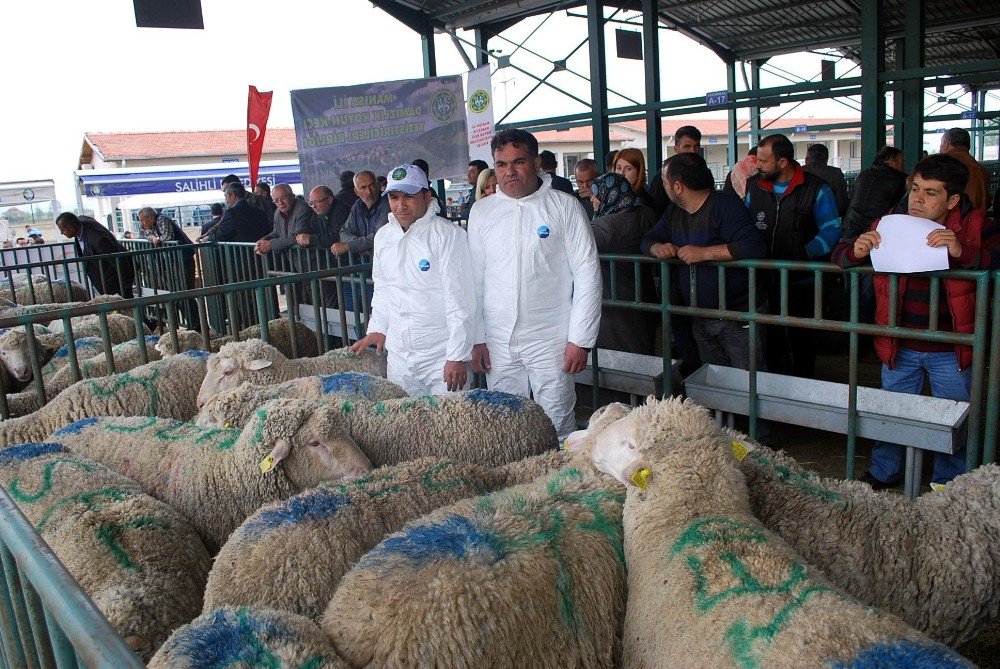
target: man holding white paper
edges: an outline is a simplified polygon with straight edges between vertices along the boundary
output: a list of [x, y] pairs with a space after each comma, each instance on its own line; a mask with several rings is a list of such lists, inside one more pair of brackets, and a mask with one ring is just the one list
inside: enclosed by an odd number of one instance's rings
[[[976, 269], [982, 266], [980, 250], [985, 217], [983, 209], [973, 209], [970, 202], [962, 196], [968, 177], [968, 170], [955, 158], [938, 154], [923, 160], [914, 168], [908, 202], [908, 215], [938, 224], [928, 234], [921, 222], [913, 223], [916, 235], [924, 238], [923, 244], [931, 249], [945, 249], [949, 268]], [[882, 386], [885, 390], [915, 394], [921, 393], [925, 375], [929, 377], [932, 396], [968, 402], [970, 396], [972, 349], [968, 346], [913, 339], [877, 336], [873, 343], [882, 363]], [[930, 281], [928, 277], [899, 275], [897, 295], [890, 295], [889, 276], [877, 274], [874, 278], [876, 305], [875, 324], [888, 325], [891, 300], [897, 300], [898, 326], [925, 330], [929, 329]], [[969, 280], [943, 279], [939, 295], [937, 331], [971, 333], [975, 327], [976, 285]], [[864, 262], [882, 247], [901, 243], [899, 224], [907, 221], [888, 217], [873, 222], [870, 230], [851, 240], [840, 243], [832, 252], [832, 261], [846, 268]], [[873, 449], [870, 470], [859, 479], [878, 490], [894, 487], [900, 481], [904, 449], [900, 445], [878, 442]], [[954, 454], [936, 453], [931, 487], [942, 486], [965, 471], [965, 448]], [[878, 230], [881, 221], [888, 221], [895, 230], [884, 239]], [[915, 267], [904, 271], [923, 271], [927, 267]]]

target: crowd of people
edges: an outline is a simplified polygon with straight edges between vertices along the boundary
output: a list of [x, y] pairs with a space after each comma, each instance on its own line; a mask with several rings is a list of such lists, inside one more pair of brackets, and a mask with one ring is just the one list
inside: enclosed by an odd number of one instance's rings
[[1, 248], [8, 249], [33, 245], [41, 245], [46, 243], [41, 232], [29, 224], [25, 226], [25, 236], [16, 238], [15, 240], [6, 239], [3, 243]]

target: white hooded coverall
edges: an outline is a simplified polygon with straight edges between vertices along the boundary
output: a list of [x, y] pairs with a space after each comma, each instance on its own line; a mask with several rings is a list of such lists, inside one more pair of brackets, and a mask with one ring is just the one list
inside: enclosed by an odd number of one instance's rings
[[573, 376], [562, 371], [568, 341], [586, 349], [595, 346], [600, 320], [602, 292], [601, 269], [590, 223], [577, 198], [551, 188], [550, 176], [542, 175], [539, 191], [519, 199], [510, 198], [498, 189], [495, 195], [476, 202], [471, 211], [468, 230], [477, 308], [475, 342], [488, 344], [492, 369], [487, 375], [489, 388], [527, 397], [530, 392], [552, 421], [561, 440], [575, 430], [575, 389]]
[[400, 385], [410, 395], [444, 394], [449, 391], [443, 377], [445, 361], [467, 361], [471, 359], [475, 297], [470, 281], [470, 265], [467, 236], [460, 227], [436, 215], [436, 206], [432, 207], [405, 232], [392, 213], [375, 235], [372, 277], [375, 284], [368, 333], [378, 332], [385, 335], [388, 354], [388, 379]]

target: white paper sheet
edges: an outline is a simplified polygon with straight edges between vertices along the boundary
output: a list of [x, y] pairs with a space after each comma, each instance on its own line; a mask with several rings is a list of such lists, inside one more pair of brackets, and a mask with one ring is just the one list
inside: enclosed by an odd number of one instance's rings
[[911, 273], [949, 269], [949, 263], [947, 247], [943, 246], [935, 248], [927, 245], [927, 237], [933, 230], [944, 229], [942, 225], [930, 220], [908, 215], [895, 214], [882, 217], [877, 229], [881, 237], [880, 246], [871, 250], [871, 259], [874, 270], [880, 272]]

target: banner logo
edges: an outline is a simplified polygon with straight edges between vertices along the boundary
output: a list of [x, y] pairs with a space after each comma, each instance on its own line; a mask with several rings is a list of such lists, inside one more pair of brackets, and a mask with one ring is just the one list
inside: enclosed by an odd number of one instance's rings
[[444, 89], [442, 89], [433, 96], [430, 103], [430, 108], [433, 118], [441, 123], [447, 123], [451, 121], [455, 114], [457, 106], [456, 99], [452, 92]]
[[25, 200], [30, 201], [35, 198], [35, 192], [30, 188], [28, 188], [23, 191], [22, 195]]
[[399, 167], [392, 172], [391, 177], [394, 181], [399, 181], [404, 180], [407, 174], [407, 170], [404, 167]]
[[470, 96], [468, 104], [471, 111], [475, 113], [481, 113], [488, 108], [490, 101], [490, 95], [485, 89], [478, 89]]

